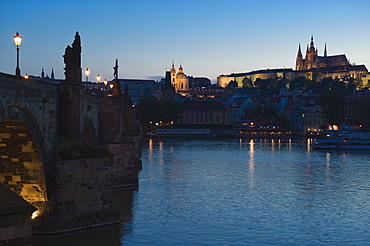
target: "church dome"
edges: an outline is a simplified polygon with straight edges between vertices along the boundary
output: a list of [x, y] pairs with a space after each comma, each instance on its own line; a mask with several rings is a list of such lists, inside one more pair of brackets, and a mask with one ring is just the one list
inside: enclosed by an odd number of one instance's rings
[[179, 73], [176, 75], [176, 79], [187, 79], [187, 76], [183, 73]]

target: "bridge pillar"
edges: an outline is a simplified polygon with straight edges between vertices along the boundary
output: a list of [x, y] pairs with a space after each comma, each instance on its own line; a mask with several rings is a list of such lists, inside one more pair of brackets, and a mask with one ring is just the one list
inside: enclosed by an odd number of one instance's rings
[[81, 85], [64, 84], [59, 85], [59, 104], [58, 108], [59, 116], [59, 130], [61, 135], [71, 141], [76, 141], [80, 140], [81, 134], [81, 93], [83, 89]]

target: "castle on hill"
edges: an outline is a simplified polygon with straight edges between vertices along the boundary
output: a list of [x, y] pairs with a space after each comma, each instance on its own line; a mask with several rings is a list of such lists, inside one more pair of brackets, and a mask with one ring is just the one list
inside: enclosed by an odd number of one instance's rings
[[326, 43], [323, 56], [319, 56], [318, 51], [314, 44], [313, 36], [311, 36], [311, 40], [309, 45], [307, 45], [305, 57], [303, 57], [300, 43], [298, 49], [298, 53], [296, 57], [295, 71], [291, 68], [275, 69], [266, 69], [242, 73], [234, 73], [226, 75], [222, 75], [218, 76], [217, 81], [218, 86], [225, 87], [229, 84], [230, 81], [236, 81], [239, 87], [243, 87], [243, 79], [246, 78], [250, 79], [254, 83], [258, 79], [263, 79], [276, 78], [281, 79], [284, 77], [288, 82], [287, 86], [289, 86], [289, 81], [299, 77], [304, 77], [315, 82], [319, 82], [326, 78], [330, 77], [334, 79], [338, 79], [344, 81], [352, 80], [360, 86], [366, 86], [370, 77], [368, 70], [365, 65], [358, 65], [350, 64], [345, 54], [335, 55], [328, 56], [327, 52]]

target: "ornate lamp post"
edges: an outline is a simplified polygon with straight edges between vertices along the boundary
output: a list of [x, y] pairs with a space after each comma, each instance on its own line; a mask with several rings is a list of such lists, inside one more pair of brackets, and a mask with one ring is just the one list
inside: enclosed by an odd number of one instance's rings
[[85, 71], [86, 78], [86, 82], [88, 82], [88, 77], [90, 73], [89, 69], [87, 68]]
[[16, 36], [14, 36], [14, 42], [16, 46], [17, 54], [17, 66], [15, 71], [15, 75], [19, 78], [20, 77], [19, 60], [19, 51], [22, 40], [22, 38], [17, 31]]

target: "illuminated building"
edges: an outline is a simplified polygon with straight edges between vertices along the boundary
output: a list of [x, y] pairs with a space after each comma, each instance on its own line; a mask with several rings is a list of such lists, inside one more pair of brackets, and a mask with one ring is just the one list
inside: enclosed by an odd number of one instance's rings
[[310, 45], [307, 45], [305, 57], [303, 57], [300, 43], [299, 45], [296, 60], [295, 70], [290, 68], [274, 69], [265, 69], [243, 73], [234, 73], [227, 75], [222, 75], [218, 76], [217, 81], [218, 86], [225, 87], [228, 85], [230, 81], [236, 81], [239, 87], [243, 87], [243, 79], [248, 78], [254, 83], [258, 78], [263, 79], [268, 79], [273, 78], [282, 79], [284, 76], [288, 82], [299, 77], [303, 77], [318, 82], [322, 81], [325, 78], [331, 77], [333, 79], [338, 79], [344, 81], [352, 80], [361, 86], [367, 86], [369, 79], [368, 71], [365, 65], [360, 65], [350, 64], [345, 54], [335, 55], [328, 56], [327, 48], [325, 43], [324, 56], [319, 56], [318, 50], [314, 45], [313, 37], [311, 37]]
[[189, 80], [183, 70], [182, 66], [181, 64], [177, 73], [173, 62], [172, 66], [170, 73], [171, 71], [171, 81], [172, 85], [175, 89], [176, 93], [177, 93], [181, 94], [185, 96], [188, 92], [189, 88]]

